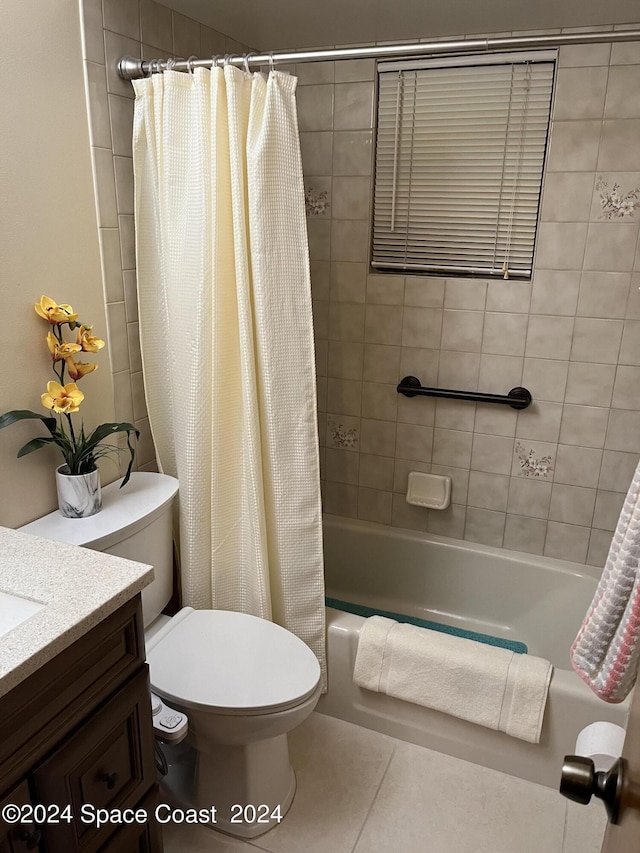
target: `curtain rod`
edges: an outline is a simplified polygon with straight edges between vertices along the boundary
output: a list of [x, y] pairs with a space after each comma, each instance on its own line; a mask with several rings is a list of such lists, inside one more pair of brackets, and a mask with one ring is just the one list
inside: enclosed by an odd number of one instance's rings
[[244, 56], [216, 56], [204, 59], [192, 57], [186, 60], [161, 59], [147, 60], [126, 55], [119, 59], [116, 66], [118, 75], [125, 80], [139, 79], [170, 68], [177, 71], [189, 71], [199, 67], [209, 68], [229, 64], [236, 66], [249, 65], [273, 65], [277, 63], [293, 63], [348, 59], [369, 59], [437, 56], [443, 54], [463, 54], [483, 52], [496, 52], [512, 49], [528, 49], [577, 44], [589, 44], [612, 42], [640, 41], [640, 30], [624, 30], [530, 36], [524, 36], [423, 42], [414, 44], [402, 44], [275, 53], [251, 53]]

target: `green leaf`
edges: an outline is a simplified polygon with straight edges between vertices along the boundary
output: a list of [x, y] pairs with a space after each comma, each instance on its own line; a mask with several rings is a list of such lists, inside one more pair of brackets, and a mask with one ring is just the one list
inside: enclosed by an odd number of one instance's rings
[[17, 457], [20, 458], [44, 446], [52, 444], [56, 444], [60, 445], [60, 442], [53, 436], [34, 438], [22, 447], [18, 452]]
[[[131, 443], [131, 433], [135, 433], [136, 438], [139, 438], [140, 433], [132, 423], [106, 423], [97, 427], [86, 440], [85, 444], [81, 451], [79, 462], [84, 458], [89, 457], [93, 460], [93, 450], [101, 444], [106, 438], [119, 432], [127, 432], [127, 444], [130, 455], [130, 459], [128, 467], [120, 487], [124, 486], [129, 480], [135, 455], [135, 450]], [[118, 452], [120, 448], [111, 445], [113, 452]]]
[[31, 419], [37, 419], [42, 421], [44, 425], [53, 436], [56, 432], [57, 422], [54, 417], [44, 415], [28, 410], [11, 410], [0, 417], [0, 429], [22, 420]]

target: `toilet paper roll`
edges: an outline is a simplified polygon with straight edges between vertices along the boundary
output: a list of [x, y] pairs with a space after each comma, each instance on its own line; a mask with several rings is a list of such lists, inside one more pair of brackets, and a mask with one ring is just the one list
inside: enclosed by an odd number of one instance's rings
[[594, 763], [596, 771], [608, 771], [615, 761], [622, 753], [625, 735], [625, 729], [611, 722], [598, 721], [582, 729], [577, 738], [574, 754], [591, 758]]

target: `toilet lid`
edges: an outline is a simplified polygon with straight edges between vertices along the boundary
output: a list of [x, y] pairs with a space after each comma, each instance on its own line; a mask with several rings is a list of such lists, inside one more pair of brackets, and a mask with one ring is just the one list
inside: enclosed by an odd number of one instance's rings
[[283, 628], [269, 621], [246, 614], [217, 610], [193, 611], [183, 618], [154, 645], [148, 655], [151, 685], [169, 702], [173, 700], [184, 708], [215, 709], [218, 713], [235, 714], [283, 710], [307, 699], [319, 685], [320, 667], [315, 655], [302, 640]]

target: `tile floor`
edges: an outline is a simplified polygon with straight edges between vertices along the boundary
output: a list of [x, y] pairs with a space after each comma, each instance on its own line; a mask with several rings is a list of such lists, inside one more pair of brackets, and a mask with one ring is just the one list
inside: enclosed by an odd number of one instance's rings
[[291, 760], [297, 774], [298, 788], [294, 803], [282, 824], [252, 842], [238, 841], [204, 827], [168, 826], [164, 833], [166, 853], [370, 853], [592, 853], [599, 853], [606, 822], [603, 805], [597, 801], [586, 807], [567, 802], [556, 791], [380, 734], [315, 712], [305, 723], [290, 735]]

